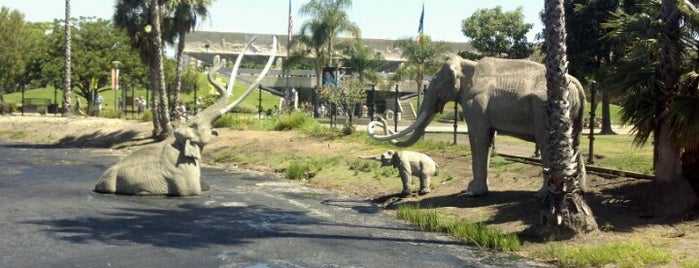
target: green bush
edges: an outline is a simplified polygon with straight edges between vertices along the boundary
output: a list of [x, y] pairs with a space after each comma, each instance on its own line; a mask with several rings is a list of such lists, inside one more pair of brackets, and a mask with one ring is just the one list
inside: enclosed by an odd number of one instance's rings
[[307, 115], [303, 113], [294, 112], [290, 114], [276, 117], [276, 122], [273, 129], [277, 131], [281, 131], [299, 129], [306, 129], [310, 127], [316, 126], [319, 124], [314, 119]]
[[152, 121], [152, 111], [150, 110], [145, 110], [142, 114], [140, 121], [147, 122]]
[[377, 169], [379, 168], [380, 163], [375, 161], [369, 160], [357, 159], [353, 159], [349, 161], [348, 165], [350, 170], [354, 170], [367, 173]]
[[122, 114], [122, 111], [117, 109], [103, 109], [100, 115], [100, 117], [109, 118], [121, 118]]
[[236, 113], [256, 114], [257, 114], [258, 110], [258, 108], [257, 106], [246, 103], [240, 103], [231, 110], [231, 112]]
[[47, 107], [45, 106], [41, 106], [37, 107], [37, 112], [42, 115], [45, 115], [47, 112]]
[[249, 116], [237, 116], [230, 113], [226, 113], [220, 118], [214, 122], [213, 127], [216, 128], [223, 128], [225, 127], [240, 130], [246, 130], [259, 121], [253, 117]]
[[355, 131], [355, 127], [352, 123], [348, 122], [344, 124], [342, 130], [343, 135], [347, 136], [353, 134]]
[[15, 103], [11, 103], [3, 102], [4, 103], [0, 103], [0, 114], [10, 114], [15, 112], [16, 110], [16, 105]]

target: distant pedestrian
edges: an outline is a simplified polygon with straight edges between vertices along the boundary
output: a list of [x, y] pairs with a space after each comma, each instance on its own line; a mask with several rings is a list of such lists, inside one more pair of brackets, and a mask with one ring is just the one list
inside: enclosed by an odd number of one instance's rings
[[95, 106], [96, 116], [100, 116], [101, 114], [103, 102], [104, 100], [101, 94], [99, 92], [95, 101]]

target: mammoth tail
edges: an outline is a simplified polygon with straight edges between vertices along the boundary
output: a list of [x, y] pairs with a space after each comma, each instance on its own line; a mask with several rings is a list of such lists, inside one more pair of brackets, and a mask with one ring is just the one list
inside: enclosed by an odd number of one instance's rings
[[116, 189], [117, 173], [118, 173], [117, 168], [111, 167], [102, 174], [98, 180], [94, 188], [94, 191], [100, 193], [115, 193]]

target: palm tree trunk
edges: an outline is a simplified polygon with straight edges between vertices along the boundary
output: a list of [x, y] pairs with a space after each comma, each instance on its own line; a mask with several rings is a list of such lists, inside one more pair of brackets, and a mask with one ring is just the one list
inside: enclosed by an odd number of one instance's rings
[[152, 20], [152, 31], [151, 38], [154, 60], [151, 66], [151, 71], [154, 87], [153, 89], [154, 95], [157, 95], [157, 103], [154, 103], [153, 114], [157, 113], [159, 118], [160, 132], [156, 134], [156, 139], [161, 140], [165, 139], [172, 134], [172, 129], [169, 118], [168, 109], [168, 100], [164, 74], [161, 31], [160, 19], [160, 7], [158, 4], [158, 0], [152, 0], [149, 9]]
[[64, 83], [63, 106], [63, 116], [69, 115], [72, 107], [71, 102], [71, 66], [72, 62], [71, 51], [71, 32], [70, 21], [71, 5], [70, 0], [65, 0], [65, 55], [64, 78]]
[[573, 150], [572, 123], [568, 99], [569, 91], [566, 76], [568, 66], [565, 42], [566, 36], [563, 0], [545, 0], [545, 22], [545, 40], [547, 49], [546, 62], [547, 91], [548, 99], [547, 105], [548, 123], [550, 131], [550, 136], [547, 144], [549, 155], [544, 157], [549, 157], [550, 166], [545, 168], [544, 176], [547, 182], [548, 192], [543, 201], [541, 231], [543, 235], [557, 239], [568, 238], [582, 232], [597, 230], [597, 225], [591, 210], [582, 197], [581, 185], [582, 171], [578, 167], [578, 153]]
[[677, 63], [673, 62], [674, 55], [678, 53], [677, 48], [680, 38], [680, 18], [677, 6], [677, 0], [662, 0], [661, 17], [665, 37], [662, 47], [660, 63], [660, 72], [663, 82], [663, 89], [661, 93], [656, 114], [656, 130], [655, 136], [657, 143], [655, 148], [657, 155], [655, 162], [655, 179], [651, 184], [646, 193], [647, 211], [653, 215], [665, 216], [670, 215], [678, 215], [697, 204], [697, 198], [688, 182], [682, 177], [681, 154], [681, 148], [674, 140], [671, 134], [671, 119], [669, 115], [669, 108], [673, 100], [679, 93], [679, 85], [680, 71]]
[[601, 93], [602, 97], [602, 102], [601, 100], [602, 108], [602, 123], [600, 133], [602, 135], [614, 135], [618, 134], [614, 132], [611, 126], [611, 120], [610, 103], [609, 94], [604, 90], [603, 89]]
[[185, 37], [186, 31], [179, 31], [179, 37], [177, 51], [176, 62], [175, 85], [173, 92], [173, 103], [177, 103], [180, 99], [180, 95], [182, 82], [181, 83], [182, 78], [183, 66], [183, 56], [185, 45]]

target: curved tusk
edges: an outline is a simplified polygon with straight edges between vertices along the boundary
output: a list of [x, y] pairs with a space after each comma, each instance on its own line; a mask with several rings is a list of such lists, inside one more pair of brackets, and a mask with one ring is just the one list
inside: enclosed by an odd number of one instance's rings
[[398, 138], [403, 137], [415, 131], [416, 128], [424, 123], [429, 117], [426, 113], [421, 113], [416, 121], [412, 125], [405, 129], [397, 133], [390, 134], [386, 135], [382, 135], [380, 136], [375, 134], [375, 127], [378, 125], [384, 124], [383, 126], [385, 127], [384, 123], [380, 121], [373, 121], [369, 123], [367, 127], [367, 131], [370, 137], [378, 141], [392, 141]]
[[234, 107], [244, 100], [257, 86], [266, 75], [270, 69], [276, 55], [277, 49], [277, 40], [275, 35], [273, 38], [271, 54], [263, 70], [254, 81], [239, 98], [222, 109], [220, 110], [220, 114], [225, 114], [226, 112]]
[[229, 97], [232, 95], [232, 91], [237, 75], [236, 75], [243, 58], [244, 55], [253, 42], [257, 39], [257, 36], [253, 36], [248, 42], [243, 49], [242, 53], [237, 56], [235, 63], [230, 75], [229, 83], [226, 89], [226, 96]]

